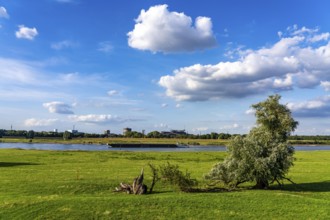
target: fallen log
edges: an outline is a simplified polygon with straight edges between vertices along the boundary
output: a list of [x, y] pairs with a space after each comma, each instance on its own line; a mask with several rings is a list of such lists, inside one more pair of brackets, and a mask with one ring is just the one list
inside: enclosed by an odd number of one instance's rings
[[120, 186], [115, 188], [115, 192], [125, 192], [129, 194], [133, 194], [138, 195], [146, 194], [147, 192], [147, 187], [144, 183], [143, 185], [144, 175], [144, 169], [142, 169], [141, 172], [141, 174], [133, 180], [133, 184], [132, 185], [124, 183], [120, 183]]

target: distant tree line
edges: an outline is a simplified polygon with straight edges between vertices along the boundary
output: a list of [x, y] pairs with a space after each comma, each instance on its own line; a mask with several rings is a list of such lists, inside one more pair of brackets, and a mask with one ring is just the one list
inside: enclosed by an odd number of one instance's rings
[[[152, 131], [146, 134], [141, 132], [133, 131], [127, 132], [124, 134], [107, 134], [85, 133], [80, 132], [73, 134], [67, 131], [63, 132], [46, 131], [20, 130], [10, 130], [0, 129], [0, 138], [4, 137], [23, 138], [33, 139], [34, 138], [62, 138], [66, 139], [79, 138], [98, 138], [117, 137], [140, 138], [168, 138], [191, 139], [219, 139], [226, 140], [231, 138], [235, 136], [247, 136], [245, 135], [233, 134], [212, 132], [208, 134], [180, 134], [176, 135], [172, 134], [167, 134], [162, 132], [156, 131]], [[298, 141], [311, 141], [314, 143], [318, 143], [318, 141], [325, 141], [330, 140], [330, 135], [314, 135], [316, 136], [308, 135], [294, 135], [289, 137], [289, 140]]]
[[30, 139], [37, 138], [62, 138], [66, 139], [79, 138], [101, 138], [110, 136], [108, 135], [102, 134], [82, 133], [81, 132], [73, 134], [67, 131], [63, 132], [44, 131], [24, 130], [10, 130], [0, 129], [0, 138], [6, 137], [8, 138], [12, 137], [13, 138], [26, 138]]
[[172, 134], [165, 134], [158, 131], [151, 131], [153, 132], [149, 132], [146, 136], [148, 138], [173, 138], [192, 139], [228, 139], [232, 137], [233, 136], [232, 134], [224, 133], [217, 133], [213, 132], [209, 134], [197, 134], [199, 135], [191, 134], [176, 134], [178, 135]]
[[232, 134], [224, 133], [217, 133], [213, 132], [209, 134], [196, 135], [194, 134], [178, 134], [167, 132], [152, 131], [146, 134], [141, 133], [143, 132], [132, 131], [128, 131], [123, 135], [117, 135], [120, 137], [139, 138], [170, 138], [189, 139], [228, 139], [232, 137], [233, 136]]
[[330, 140], [330, 135], [314, 135], [316, 136], [308, 135], [293, 135], [295, 136], [291, 136], [290, 135], [289, 140]]
[[195, 139], [228, 139], [232, 137], [232, 134], [224, 133], [217, 133], [213, 132], [209, 134], [197, 134], [199, 135], [191, 134], [168, 134], [161, 132], [157, 131], [153, 131], [146, 134], [141, 132], [133, 131], [126, 132], [125, 134], [107, 134], [85, 133], [71, 133], [67, 131], [63, 132], [44, 131], [22, 130], [10, 130], [0, 129], [0, 138], [5, 137], [21, 138], [24, 137], [29, 139], [38, 138], [62, 138], [66, 139], [79, 138], [96, 138], [117, 137], [140, 138], [172, 138]]

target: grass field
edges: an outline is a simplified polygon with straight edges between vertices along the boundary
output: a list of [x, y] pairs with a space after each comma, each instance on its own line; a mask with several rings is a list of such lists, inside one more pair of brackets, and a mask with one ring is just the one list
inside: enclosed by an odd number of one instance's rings
[[297, 185], [287, 183], [283, 189], [278, 189], [275, 185], [269, 190], [251, 190], [245, 187], [233, 192], [199, 193], [181, 193], [174, 187], [159, 183], [154, 187], [155, 194], [138, 196], [121, 193], [114, 193], [113, 189], [121, 182], [129, 182], [140, 173], [140, 168], [145, 167], [145, 183], [150, 186], [151, 178], [151, 173], [147, 165], [150, 162], [157, 165], [168, 162], [179, 165], [182, 170], [188, 170], [192, 176], [203, 184], [203, 174], [207, 173], [215, 162], [223, 160], [226, 154], [222, 152], [196, 152], [182, 153], [148, 152], [90, 152], [15, 150], [0, 150], [0, 219], [330, 219], [330, 151], [297, 152], [295, 166], [291, 169], [289, 176]]

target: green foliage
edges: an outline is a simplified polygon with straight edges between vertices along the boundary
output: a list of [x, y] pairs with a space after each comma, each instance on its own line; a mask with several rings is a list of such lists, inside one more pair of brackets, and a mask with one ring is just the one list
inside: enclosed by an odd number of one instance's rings
[[125, 133], [125, 137], [136, 138], [141, 138], [145, 136], [141, 133], [136, 131], [128, 131]]
[[147, 134], [148, 139], [149, 138], [161, 138], [162, 137], [160, 132], [156, 131], [153, 131]]
[[33, 130], [29, 130], [26, 135], [26, 138], [29, 139], [33, 139], [35, 135], [35, 132]]
[[235, 187], [240, 184], [246, 182], [256, 182], [255, 188], [268, 188], [269, 182], [274, 181], [278, 182], [285, 179], [285, 175], [293, 164], [293, 157], [294, 149], [287, 141], [290, 133], [294, 131], [298, 124], [291, 116], [290, 110], [284, 105], [279, 104], [280, 95], [270, 96], [266, 101], [251, 106], [256, 110], [257, 123], [257, 127], [253, 128], [246, 137], [237, 136], [232, 139], [228, 146], [228, 156], [224, 162], [218, 163], [214, 166], [206, 177], [207, 179], [219, 181], [230, 187]]
[[173, 165], [168, 162], [166, 163], [168, 164], [162, 165], [159, 168], [160, 177], [163, 181], [168, 182], [173, 185], [175, 185], [179, 187], [181, 191], [188, 191], [192, 189], [192, 187], [196, 186], [197, 185], [197, 181], [193, 179], [192, 180], [189, 172], [188, 174], [187, 170], [185, 174], [180, 170], [178, 165]]
[[72, 135], [73, 137], [72, 133], [71, 133], [67, 131], [66, 130], [63, 134], [63, 140], [68, 140], [72, 139]]
[[284, 105], [279, 104], [280, 97], [279, 95], [275, 95], [270, 97], [265, 101], [251, 106], [256, 110], [255, 115], [257, 119], [257, 124], [259, 128], [256, 129], [261, 129], [265, 132], [271, 132], [272, 138], [282, 142], [285, 142], [293, 131], [295, 130], [299, 123], [292, 118], [290, 110]]

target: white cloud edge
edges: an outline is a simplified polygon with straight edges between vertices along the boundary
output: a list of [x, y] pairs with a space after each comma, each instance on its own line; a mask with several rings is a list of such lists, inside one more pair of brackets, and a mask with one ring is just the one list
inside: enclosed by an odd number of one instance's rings
[[61, 50], [69, 48], [74, 48], [78, 46], [78, 44], [79, 43], [68, 40], [65, 40], [61, 41], [55, 42], [51, 44], [51, 48], [55, 50]]
[[4, 18], [9, 19], [9, 15], [5, 7], [1, 6], [0, 7], [0, 18]]
[[37, 127], [50, 126], [59, 121], [58, 119], [43, 119], [29, 118], [24, 121], [24, 125], [28, 127]]
[[85, 115], [74, 115], [68, 116], [69, 119], [75, 122], [79, 122], [89, 124], [104, 124], [119, 123], [123, 123], [129, 121], [134, 121], [134, 119], [127, 119], [119, 117], [115, 115], [107, 114], [87, 114]]
[[114, 49], [114, 48], [113, 44], [109, 41], [103, 41], [98, 43], [98, 48], [97, 50], [104, 53], [109, 53], [113, 51]]

